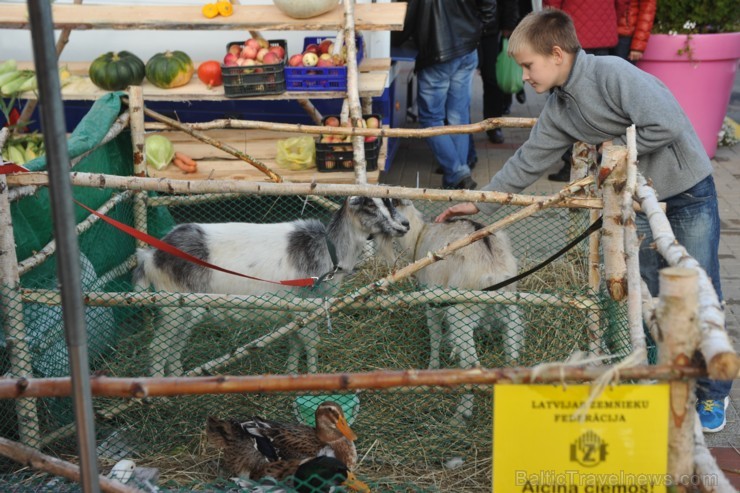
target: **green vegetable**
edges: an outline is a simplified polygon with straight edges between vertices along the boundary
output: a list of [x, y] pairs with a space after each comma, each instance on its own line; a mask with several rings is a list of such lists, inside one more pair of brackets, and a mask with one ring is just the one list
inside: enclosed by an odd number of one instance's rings
[[0, 89], [0, 93], [4, 95], [12, 95], [18, 92], [21, 86], [30, 78], [34, 76], [33, 71], [22, 71], [20, 76], [3, 85]]
[[35, 74], [28, 79], [19, 87], [18, 92], [32, 91], [37, 89], [37, 78]]
[[16, 60], [12, 59], [10, 59], [0, 64], [0, 74], [5, 74], [3, 73], [11, 72], [17, 70], [17, 65]]
[[0, 87], [14, 80], [22, 75], [24, 73], [21, 71], [15, 70], [4, 73], [0, 74]]
[[145, 151], [146, 161], [157, 170], [162, 169], [168, 165], [174, 156], [174, 146], [166, 137], [159, 135], [153, 135], [145, 139]]
[[23, 150], [18, 144], [8, 145], [8, 152], [9, 160], [15, 164], [22, 165], [26, 162]]
[[156, 86], [162, 88], [172, 88], [181, 86], [187, 84], [191, 79], [194, 72], [194, 66], [190, 57], [185, 53], [181, 51], [167, 51], [165, 52], [156, 54], [149, 59], [146, 65], [146, 76], [147, 80]]
[[109, 52], [100, 56], [94, 60], [89, 69], [89, 75], [92, 82], [97, 86], [105, 90], [113, 91], [122, 90], [131, 85], [140, 85], [144, 79], [145, 73], [145, 66], [143, 61], [135, 55], [127, 51], [122, 51], [117, 53]]

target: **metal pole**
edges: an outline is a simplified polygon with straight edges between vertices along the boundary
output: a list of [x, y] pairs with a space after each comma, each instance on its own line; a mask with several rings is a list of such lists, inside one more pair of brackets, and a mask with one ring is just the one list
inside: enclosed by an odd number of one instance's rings
[[57, 243], [57, 268], [60, 285], [63, 317], [70, 364], [74, 407], [80, 460], [81, 483], [84, 493], [98, 493], [100, 489], [96, 456], [94, 422], [90, 382], [84, 311], [81, 288], [81, 276], [79, 247], [75, 230], [75, 219], [73, 206], [65, 123], [54, 38], [51, 4], [48, 0], [28, 0], [29, 15], [35, 64], [38, 81], [41, 120], [46, 150], [49, 176], [49, 189], [55, 238]]

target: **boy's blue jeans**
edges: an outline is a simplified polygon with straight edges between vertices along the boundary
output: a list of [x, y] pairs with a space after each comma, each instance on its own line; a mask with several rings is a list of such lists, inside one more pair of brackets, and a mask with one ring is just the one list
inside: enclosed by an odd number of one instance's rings
[[[719, 262], [718, 253], [720, 234], [720, 220], [718, 210], [717, 196], [713, 177], [709, 176], [688, 190], [677, 195], [666, 199], [658, 198], [666, 203], [666, 214], [676, 239], [701, 266], [710, 278], [720, 301], [723, 300], [720, 282]], [[667, 266], [665, 259], [649, 246], [654, 240], [645, 214], [637, 214], [637, 224], [638, 236], [645, 236], [640, 247], [640, 266], [641, 274], [653, 296], [657, 296], [659, 291], [658, 270]], [[733, 381], [711, 380], [704, 378], [697, 381], [697, 397], [701, 400], [720, 400], [728, 395]]]
[[[420, 70], [417, 75], [417, 99], [420, 125], [425, 128], [447, 125], [470, 124], [470, 110], [472, 78], [478, 62], [477, 50], [472, 50], [469, 54], [446, 62], [433, 65]], [[440, 165], [444, 171], [444, 186], [453, 187], [472, 173], [468, 165], [469, 136], [464, 134], [451, 134], [431, 137], [426, 139]]]

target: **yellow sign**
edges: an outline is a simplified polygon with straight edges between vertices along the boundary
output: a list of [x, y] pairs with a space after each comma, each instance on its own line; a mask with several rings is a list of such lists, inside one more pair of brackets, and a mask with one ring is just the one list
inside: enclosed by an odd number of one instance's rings
[[587, 385], [554, 386], [550, 385], [498, 385], [494, 386], [493, 455], [493, 491], [500, 493], [654, 493], [665, 491], [667, 464], [667, 446], [669, 407], [669, 386], [664, 384], [654, 385], [621, 385], [607, 388], [592, 404], [582, 420], [573, 414], [587, 399], [591, 388]]

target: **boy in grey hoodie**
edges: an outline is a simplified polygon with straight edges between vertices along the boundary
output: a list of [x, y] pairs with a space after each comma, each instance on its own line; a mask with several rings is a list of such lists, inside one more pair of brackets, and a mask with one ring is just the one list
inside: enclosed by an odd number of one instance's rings
[[[659, 196], [667, 205], [667, 215], [677, 239], [707, 272], [721, 301], [718, 255], [720, 224], [711, 163], [692, 125], [674, 97], [662, 82], [619, 57], [587, 55], [581, 48], [571, 18], [563, 11], [547, 9], [527, 15], [514, 31], [509, 41], [509, 52], [523, 68], [523, 78], [538, 93], [552, 91], [528, 139], [482, 190], [517, 193], [532, 184], [576, 142], [625, 144], [626, 129], [634, 123], [637, 131], [638, 168], [651, 181]], [[732, 382], [700, 379], [697, 390], [697, 407], [705, 433], [723, 430], [726, 422], [725, 411]], [[658, 292], [658, 269], [667, 265], [658, 253], [649, 247], [652, 237], [646, 218], [638, 213], [638, 233], [645, 236], [640, 249], [641, 273], [654, 297]], [[495, 211], [500, 205], [487, 203], [460, 203], [449, 208], [437, 217], [437, 223], [456, 216]]]

